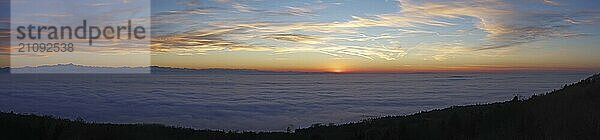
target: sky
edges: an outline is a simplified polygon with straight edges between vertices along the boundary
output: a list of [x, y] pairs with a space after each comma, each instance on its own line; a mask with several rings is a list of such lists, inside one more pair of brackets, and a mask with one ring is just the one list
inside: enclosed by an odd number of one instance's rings
[[[229, 68], [291, 71], [368, 72], [441, 71], [485, 71], [508, 70], [600, 70], [600, 39], [598, 35], [600, 31], [600, 2], [592, 0], [504, 0], [455, 1], [435, 0], [426, 1], [408, 0], [315, 1], [253, 0], [244, 1], [225, 0], [153, 0], [151, 4], [152, 35], [151, 60], [152, 65], [193, 68]], [[0, 63], [7, 63], [7, 53], [0, 53]], [[6, 23], [6, 12], [2, 11], [0, 22]], [[5, 7], [4, 0], [0, 6]]]

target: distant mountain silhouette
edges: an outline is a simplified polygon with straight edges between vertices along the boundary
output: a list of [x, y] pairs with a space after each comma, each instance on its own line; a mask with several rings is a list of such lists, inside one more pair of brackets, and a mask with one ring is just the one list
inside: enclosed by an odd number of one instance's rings
[[268, 71], [252, 69], [237, 69], [215, 68], [201, 69], [181, 68], [165, 67], [155, 66], [151, 66], [151, 69], [152, 73], [159, 74], [171, 73], [182, 74], [308, 74], [313, 72], [306, 72], [278, 71]]
[[11, 68], [0, 68], [0, 73], [8, 73], [12, 71], [14, 73], [148, 73], [150, 72], [156, 74], [305, 74], [326, 73], [324, 72], [307, 72], [277, 71], [269, 71], [250, 69], [233, 69], [219, 68], [199, 69], [183, 68], [163, 67], [159, 66], [141, 67], [106, 67], [86, 66], [69, 63], [69, 64], [46, 65], [33, 67]]
[[185, 128], [170, 127], [156, 124], [110, 124], [88, 123], [80, 119], [76, 121], [55, 118], [50, 116], [43, 116], [9, 113], [0, 113], [0, 138], [10, 140], [37, 140], [42, 139], [65, 140], [168, 140], [172, 139], [185, 140], [428, 140], [525, 140], [565, 139], [584, 140], [600, 140], [600, 75], [595, 75], [589, 78], [543, 95], [537, 95], [527, 99], [516, 97], [509, 101], [480, 105], [458, 106], [435, 110], [404, 116], [394, 116], [370, 119], [352, 123], [338, 125], [330, 124], [315, 124], [310, 127], [282, 132], [242, 132], [203, 130], [197, 130]]
[[11, 73], [149, 73], [150, 71], [148, 67], [106, 67], [86, 66], [74, 64], [71, 63], [67, 64], [47, 65], [32, 67], [10, 68]]

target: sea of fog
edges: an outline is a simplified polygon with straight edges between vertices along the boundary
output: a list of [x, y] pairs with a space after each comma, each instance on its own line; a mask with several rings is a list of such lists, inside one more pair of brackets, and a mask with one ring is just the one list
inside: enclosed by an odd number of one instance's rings
[[293, 128], [305, 127], [315, 123], [345, 123], [368, 118], [393, 115], [404, 115], [437, 108], [444, 108], [449, 106], [496, 102], [508, 100], [516, 95], [527, 96], [544, 93], [587, 77], [593, 73], [581, 72], [547, 72], [541, 73], [521, 72], [519, 73], [435, 73], [413, 74], [297, 74], [255, 75], [233, 74], [154, 74], [122, 75], [92, 74], [88, 75], [0, 74], [0, 111], [52, 115], [71, 119], [82, 118], [86, 121], [120, 123], [156, 123], [201, 129], [284, 131], [289, 125]]

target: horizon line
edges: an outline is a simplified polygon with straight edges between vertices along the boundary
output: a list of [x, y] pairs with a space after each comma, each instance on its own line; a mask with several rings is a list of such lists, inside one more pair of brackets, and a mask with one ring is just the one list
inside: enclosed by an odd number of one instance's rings
[[177, 69], [200, 70], [220, 69], [227, 70], [252, 70], [266, 72], [288, 72], [311, 73], [329, 73], [348, 74], [375, 73], [373, 74], [379, 73], [383, 74], [388, 73], [445, 73], [478, 72], [487, 72], [491, 73], [498, 72], [559, 72], [563, 71], [580, 72], [596, 72], [600, 71], [600, 68], [583, 68], [547, 67], [543, 68], [539, 67], [466, 67], [458, 68], [454, 67], [440, 68], [416, 69], [390, 70], [349, 70], [339, 71], [319, 69], [280, 69], [282, 68], [274, 69], [246, 68], [238, 68], [216, 67], [197, 68], [189, 67], [165, 66], [161, 65], [139, 66], [99, 66], [85, 65], [69, 63], [64, 63], [62, 64], [54, 64], [34, 66], [27, 66], [12, 68], [14, 67], [6, 66], [0, 67], [2, 69], [14, 69], [29, 68], [44, 67], [66, 65], [81, 66], [86, 67], [109, 68], [142, 68], [146, 67], [150, 68], [155, 67]]

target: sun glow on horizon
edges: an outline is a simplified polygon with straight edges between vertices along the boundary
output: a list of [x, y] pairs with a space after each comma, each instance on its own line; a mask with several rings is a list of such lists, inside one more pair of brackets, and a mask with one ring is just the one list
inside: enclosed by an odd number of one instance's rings
[[330, 67], [330, 68], [325, 71], [327, 72], [340, 73], [344, 73], [349, 71], [349, 70], [340, 64], [337, 64]]
[[331, 71], [331, 72], [340, 73], [346, 72], [342, 69], [334, 69], [332, 70]]

